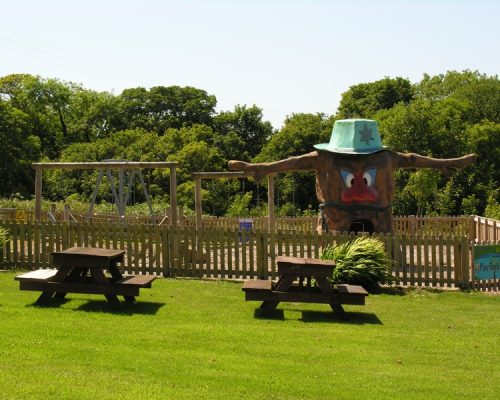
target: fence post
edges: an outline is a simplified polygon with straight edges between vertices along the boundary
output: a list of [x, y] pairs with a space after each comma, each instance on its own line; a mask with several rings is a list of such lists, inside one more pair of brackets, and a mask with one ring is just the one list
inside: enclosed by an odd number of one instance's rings
[[256, 235], [257, 270], [258, 279], [267, 279], [268, 275], [267, 259], [266, 254], [267, 252], [265, 251], [266, 245], [263, 231], [257, 230], [259, 231], [255, 231]]
[[475, 217], [474, 215], [470, 215], [468, 219], [468, 226], [469, 234], [468, 232], [469, 241], [475, 241], [476, 239], [475, 219]]
[[[471, 267], [471, 260], [469, 256], [470, 247], [471, 245], [467, 238], [463, 237], [461, 241], [461, 258], [462, 274], [463, 288], [471, 288], [471, 273], [470, 275], [471, 270], [470, 265]], [[472, 270], [472, 274], [474, 273]]]

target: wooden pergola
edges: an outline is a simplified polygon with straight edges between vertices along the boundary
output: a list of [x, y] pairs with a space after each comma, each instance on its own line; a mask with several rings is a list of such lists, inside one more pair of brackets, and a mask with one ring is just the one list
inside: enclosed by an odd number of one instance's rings
[[[244, 178], [251, 178], [255, 174], [238, 171], [232, 172], [197, 172], [192, 174], [195, 182], [195, 201], [196, 223], [196, 228], [199, 229], [202, 227], [202, 205], [201, 186], [201, 182], [203, 179]], [[268, 184], [268, 230], [271, 231], [274, 229], [275, 219], [274, 188], [274, 179], [277, 174], [267, 174]]]
[[41, 218], [42, 184], [42, 175], [44, 170], [49, 169], [117, 169], [122, 175], [124, 170], [151, 169], [170, 169], [170, 201], [171, 215], [173, 223], [177, 220], [176, 167], [179, 162], [143, 162], [121, 161], [104, 161], [100, 162], [57, 162], [33, 163], [32, 165], [36, 172], [35, 179], [35, 218], [38, 222]]

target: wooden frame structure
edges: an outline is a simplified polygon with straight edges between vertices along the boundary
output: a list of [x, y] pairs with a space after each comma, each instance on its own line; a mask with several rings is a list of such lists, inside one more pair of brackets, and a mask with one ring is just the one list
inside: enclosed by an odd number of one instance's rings
[[[245, 178], [253, 177], [254, 173], [235, 171], [233, 172], [197, 172], [192, 174], [195, 184], [195, 201], [196, 223], [196, 229], [200, 229], [202, 226], [202, 207], [201, 184], [202, 179]], [[272, 231], [274, 229], [275, 221], [274, 186], [274, 179], [277, 174], [267, 174], [268, 182], [268, 231]]]
[[32, 165], [35, 170], [35, 218], [38, 222], [41, 218], [42, 182], [43, 170], [50, 169], [118, 169], [123, 176], [123, 171], [127, 169], [133, 170], [146, 168], [153, 169], [157, 168], [162, 169], [170, 169], [170, 206], [172, 214], [172, 224], [177, 220], [177, 214], [176, 167], [179, 162], [142, 162], [120, 161], [104, 161], [100, 162], [59, 162], [33, 163]]

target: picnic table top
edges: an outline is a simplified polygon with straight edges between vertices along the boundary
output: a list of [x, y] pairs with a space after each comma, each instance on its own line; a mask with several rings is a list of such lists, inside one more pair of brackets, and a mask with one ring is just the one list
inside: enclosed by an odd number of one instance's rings
[[69, 267], [92, 268], [106, 268], [113, 267], [115, 263], [123, 261], [125, 250], [115, 249], [108, 249], [88, 247], [72, 247], [62, 251], [51, 253], [53, 264], [58, 267]]
[[109, 249], [89, 247], [75, 247], [77, 246], [60, 251], [50, 253], [53, 255], [58, 254], [79, 255], [83, 256], [102, 257], [113, 258], [121, 255], [125, 253], [125, 250], [115, 249]]

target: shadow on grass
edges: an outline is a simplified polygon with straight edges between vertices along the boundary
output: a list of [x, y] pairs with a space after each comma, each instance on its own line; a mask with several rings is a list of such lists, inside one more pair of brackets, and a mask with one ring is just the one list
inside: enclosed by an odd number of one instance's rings
[[382, 321], [373, 313], [353, 312], [346, 312], [345, 319], [335, 313], [331, 311], [302, 311], [302, 317], [300, 320], [304, 322], [325, 322], [332, 323], [330, 322], [358, 325], [372, 324], [383, 325]]
[[[136, 314], [153, 315], [157, 313], [160, 308], [164, 305], [164, 303], [148, 302], [142, 302], [128, 303], [121, 301], [120, 303], [120, 307], [114, 307], [105, 300], [90, 300], [74, 309], [74, 311], [95, 312], [107, 313], [123, 315], [131, 315]], [[48, 303], [42, 304], [35, 302], [31, 304], [27, 305], [27, 307], [45, 308], [57, 308], [71, 301], [73, 299], [53, 297]]]
[[404, 288], [400, 286], [387, 286], [383, 287], [379, 287], [375, 288], [369, 291], [369, 294], [375, 294], [373, 295], [380, 294], [395, 295], [399, 296], [403, 296], [407, 294], [407, 290]]
[[156, 314], [161, 307], [165, 305], [165, 303], [149, 302], [139, 302], [131, 303], [121, 302], [119, 307], [114, 307], [105, 300], [91, 300], [76, 308], [74, 311], [97, 312], [124, 315], [133, 315], [135, 314], [152, 315]]
[[272, 311], [265, 311], [260, 308], [256, 308], [254, 312], [254, 318], [260, 319], [277, 320], [285, 320], [284, 314], [284, 310], [280, 309], [276, 309]]
[[27, 305], [27, 307], [46, 308], [57, 308], [64, 304], [68, 303], [71, 299], [54, 297], [47, 303], [45, 303], [41, 304], [36, 301], [32, 303]]

